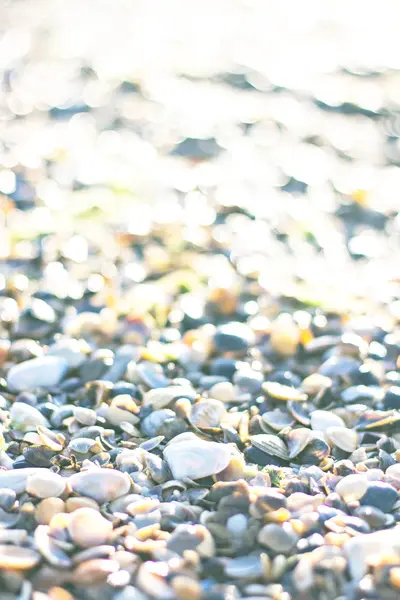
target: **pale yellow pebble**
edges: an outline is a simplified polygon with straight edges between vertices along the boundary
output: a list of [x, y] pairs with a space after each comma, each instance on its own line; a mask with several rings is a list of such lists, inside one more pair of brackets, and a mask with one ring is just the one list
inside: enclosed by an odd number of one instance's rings
[[35, 516], [38, 523], [44, 525], [48, 525], [54, 516], [60, 513], [63, 513], [65, 509], [65, 505], [64, 501], [59, 498], [54, 497], [50, 497], [42, 500], [37, 507]]

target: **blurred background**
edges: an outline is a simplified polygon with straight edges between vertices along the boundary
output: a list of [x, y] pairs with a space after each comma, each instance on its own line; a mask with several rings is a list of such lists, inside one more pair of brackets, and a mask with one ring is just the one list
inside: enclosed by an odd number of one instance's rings
[[[145, 281], [150, 272], [174, 270], [183, 263], [231, 285], [233, 276], [223, 257], [228, 258], [241, 276], [251, 276], [268, 292], [293, 294], [321, 305], [361, 301], [379, 304], [391, 298], [398, 281], [400, 162], [400, 5], [399, 1], [283, 0], [0, 0], [0, 256], [3, 275], [23, 270], [27, 277], [43, 276], [47, 287], [79, 295], [79, 285], [89, 272], [113, 279], [119, 264], [119, 286]], [[205, 264], [197, 256], [205, 249], [212, 249], [217, 256]]]

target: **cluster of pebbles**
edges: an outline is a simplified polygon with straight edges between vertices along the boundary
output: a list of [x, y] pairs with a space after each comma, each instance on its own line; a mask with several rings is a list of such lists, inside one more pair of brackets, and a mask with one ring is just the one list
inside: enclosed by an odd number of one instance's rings
[[[184, 30], [178, 37], [189, 52], [173, 52], [174, 27], [165, 14], [165, 28], [152, 30], [153, 14], [136, 15], [137, 3], [98, 3], [94, 17], [92, 2], [60, 2], [62, 17], [55, 15], [52, 2], [0, 3], [0, 29], [7, 28], [0, 42], [0, 72], [4, 90], [0, 104], [0, 599], [9, 600], [396, 600], [400, 594], [400, 307], [398, 190], [400, 181], [400, 79], [387, 43], [381, 44], [378, 63], [358, 65], [359, 56], [344, 57], [356, 48], [346, 14], [343, 38], [339, 10], [325, 34], [330, 60], [323, 59], [317, 1], [307, 19], [271, 10], [265, 26], [297, 37], [293, 69], [282, 45], [280, 69], [267, 61], [264, 27], [255, 27], [264, 2], [254, 2], [253, 32], [246, 18], [249, 2], [225, 4], [235, 20], [246, 19], [241, 39], [244, 65], [240, 69], [217, 55], [219, 26], [209, 32], [208, 64], [201, 62], [191, 21], [212, 19], [202, 4], [186, 15], [184, 3], [167, 3]], [[150, 49], [160, 36], [170, 50], [152, 62]], [[139, 19], [134, 45], [125, 12]], [[102, 38], [114, 29], [113, 45]], [[345, 49], [335, 64], [335, 48]], [[132, 71], [124, 58], [131, 51]], [[355, 37], [363, 30], [355, 19]], [[385, 28], [396, 20], [385, 16]]]

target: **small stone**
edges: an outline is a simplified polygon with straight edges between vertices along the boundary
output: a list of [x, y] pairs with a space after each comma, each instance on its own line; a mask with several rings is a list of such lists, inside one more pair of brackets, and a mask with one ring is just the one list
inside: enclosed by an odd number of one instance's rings
[[6, 511], [10, 510], [13, 506], [15, 502], [16, 498], [16, 494], [14, 490], [9, 489], [5, 488], [1, 488], [0, 491], [0, 508]]
[[195, 391], [192, 388], [183, 386], [170, 386], [168, 387], [153, 389], [144, 394], [142, 405], [145, 406], [151, 405], [154, 411], [165, 408], [172, 404], [176, 399], [183, 398], [195, 399], [197, 395]]
[[368, 488], [368, 480], [365, 474], [352, 474], [344, 477], [340, 480], [336, 486], [335, 491], [340, 494], [345, 502], [350, 502], [355, 500], [359, 500], [363, 497], [366, 492]]
[[199, 600], [202, 596], [202, 590], [201, 586], [198, 581], [190, 577], [182, 575], [177, 575], [172, 581], [172, 589], [174, 590], [177, 600]]
[[10, 412], [10, 417], [12, 422], [12, 426], [21, 431], [35, 431], [37, 426], [49, 426], [47, 419], [42, 415], [38, 409], [24, 402], [15, 402], [12, 406]]
[[391, 386], [385, 393], [383, 400], [385, 410], [396, 409], [400, 409], [400, 386]]
[[360, 504], [366, 506], [373, 506], [381, 510], [386, 513], [390, 512], [399, 498], [399, 494], [393, 486], [387, 483], [379, 481], [370, 481], [368, 487], [365, 493], [360, 499]]
[[357, 536], [353, 537], [344, 543], [343, 549], [348, 561], [351, 577], [358, 582], [367, 572], [370, 564], [379, 562], [380, 556], [383, 559], [388, 556], [393, 555], [393, 560], [400, 563], [399, 530], [398, 526], [395, 528]]
[[131, 482], [128, 475], [112, 469], [102, 468], [82, 471], [73, 475], [69, 478], [68, 482], [73, 492], [96, 500], [100, 505], [113, 500], [128, 493], [131, 486]]
[[241, 536], [247, 528], [248, 524], [248, 518], [243, 514], [237, 513], [239, 514], [234, 515], [228, 519], [226, 524], [227, 528], [232, 534], [234, 536]]
[[86, 497], [71, 497], [66, 500], [65, 505], [66, 510], [68, 513], [72, 512], [81, 508], [91, 508], [96, 510], [100, 510], [99, 504], [94, 500], [90, 498]]
[[133, 425], [137, 424], [139, 422], [139, 418], [137, 414], [139, 411], [135, 402], [129, 395], [123, 394], [113, 398], [109, 407], [105, 415], [106, 420], [113, 425], [121, 425], [121, 423], [127, 422]]
[[173, 439], [173, 443], [169, 443], [164, 450], [164, 457], [175, 479], [180, 479], [189, 478], [195, 480], [219, 473], [228, 466], [231, 457], [231, 453], [227, 445], [202, 440], [196, 436], [181, 438], [188, 435], [184, 433]]
[[75, 407], [74, 412], [75, 417], [78, 422], [83, 425], [90, 426], [95, 424], [97, 420], [97, 416], [95, 411], [91, 409], [82, 407]]
[[0, 569], [15, 570], [29, 570], [36, 566], [40, 560], [40, 554], [34, 550], [28, 548], [13, 546], [5, 544], [0, 544]]
[[0, 488], [8, 488], [12, 490], [17, 494], [19, 494], [25, 491], [26, 482], [29, 476], [35, 475], [40, 471], [47, 472], [47, 469], [42, 469], [32, 467], [34, 468], [26, 468], [11, 470], [4, 471], [0, 471]]
[[72, 338], [64, 338], [49, 346], [46, 353], [47, 356], [53, 356], [64, 359], [70, 369], [75, 369], [80, 367], [85, 361], [90, 351], [89, 345], [83, 340], [79, 340]]
[[68, 369], [68, 362], [63, 358], [55, 356], [43, 356], [38, 358], [32, 359], [13, 366], [8, 373], [7, 380], [7, 384], [9, 388], [15, 391], [20, 391], [38, 388], [47, 388], [57, 386], [61, 381], [65, 375]]
[[290, 314], [286, 313], [282, 313], [271, 323], [270, 330], [270, 344], [273, 351], [282, 356], [288, 357], [296, 355], [298, 345], [301, 337], [300, 330]]
[[42, 470], [28, 477], [26, 483], [26, 492], [39, 498], [59, 497], [64, 493], [66, 486], [66, 479], [57, 474], [47, 470]]
[[289, 553], [298, 541], [298, 536], [293, 531], [290, 524], [279, 525], [274, 523], [269, 523], [260, 530], [258, 534], [258, 542], [278, 554], [285, 554]]
[[318, 430], [326, 433], [327, 429], [331, 427], [345, 427], [345, 424], [342, 418], [336, 415], [330, 411], [320, 410], [315, 410], [311, 415], [311, 428], [314, 430]]
[[259, 556], [241, 556], [243, 557], [234, 558], [228, 561], [224, 568], [226, 576], [236, 579], [257, 579], [262, 576], [263, 572], [261, 561]]
[[113, 528], [112, 523], [103, 517], [100, 512], [91, 508], [80, 508], [71, 513], [71, 518], [68, 524], [68, 529], [72, 539], [75, 543], [84, 548], [106, 544], [112, 532]]
[[251, 328], [244, 324], [239, 322], [231, 322], [220, 326], [217, 329], [214, 336], [214, 342], [215, 350], [222, 353], [227, 352], [244, 352], [254, 343], [255, 337]]
[[55, 515], [64, 512], [65, 508], [65, 502], [59, 498], [55, 497], [46, 498], [39, 503], [36, 510], [35, 517], [38, 523], [42, 525], [48, 525], [53, 517]]
[[233, 402], [235, 398], [235, 391], [234, 387], [231, 382], [225, 381], [227, 382], [220, 382], [211, 387], [209, 391], [211, 397], [216, 399], [222, 402], [227, 403]]

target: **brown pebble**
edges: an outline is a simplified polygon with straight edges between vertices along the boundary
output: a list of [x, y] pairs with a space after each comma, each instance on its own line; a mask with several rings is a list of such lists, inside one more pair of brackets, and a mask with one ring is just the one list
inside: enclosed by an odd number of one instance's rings
[[178, 600], [199, 600], [202, 595], [202, 589], [198, 582], [191, 578], [187, 576], [176, 576], [172, 581], [172, 587], [175, 593]]
[[50, 497], [43, 500], [38, 504], [36, 511], [36, 519], [38, 523], [44, 525], [48, 525], [53, 517], [57, 514], [65, 511], [65, 505], [64, 501], [59, 498], [54, 497]]
[[395, 567], [391, 569], [390, 570], [389, 574], [390, 584], [397, 589], [400, 589], [400, 567]]
[[99, 510], [99, 506], [97, 502], [91, 498], [83, 497], [74, 497], [72, 498], [68, 498], [65, 503], [65, 507], [67, 512], [72, 512], [80, 508], [91, 508]]
[[68, 525], [69, 534], [75, 543], [84, 548], [105, 544], [110, 536], [113, 529], [112, 523], [103, 517], [100, 512], [92, 508], [84, 507], [74, 511], [71, 515]]

